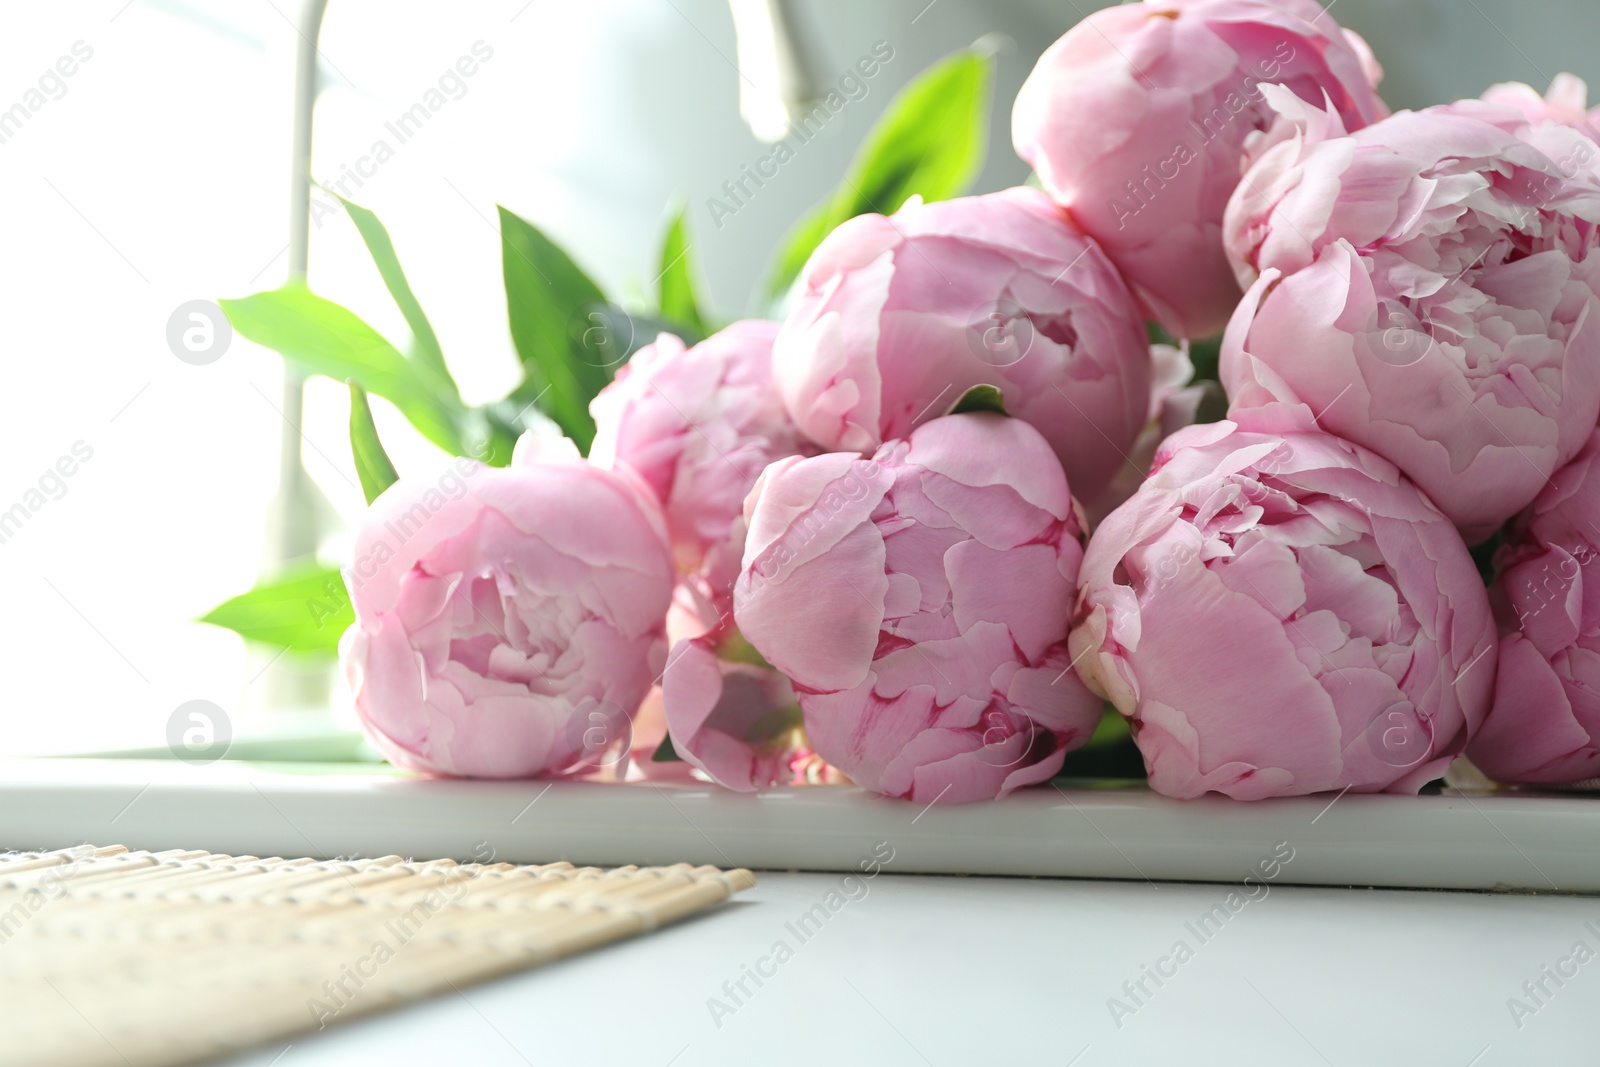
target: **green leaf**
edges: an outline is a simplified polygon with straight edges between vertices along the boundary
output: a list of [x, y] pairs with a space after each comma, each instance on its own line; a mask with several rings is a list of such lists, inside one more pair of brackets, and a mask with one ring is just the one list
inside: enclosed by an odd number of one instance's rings
[[1178, 345], [1178, 340], [1171, 335], [1158, 323], [1153, 320], [1146, 320], [1146, 330], [1149, 343], [1153, 345], [1157, 344]]
[[651, 757], [651, 762], [683, 762], [682, 758], [675, 750], [670, 735], [666, 735]]
[[1504, 530], [1494, 532], [1488, 540], [1469, 548], [1469, 552], [1486, 585], [1491, 585], [1496, 577], [1496, 570], [1493, 562], [1498, 549], [1505, 543]]
[[667, 321], [687, 327], [697, 335], [696, 340], [706, 337], [709, 332], [696, 296], [687, 226], [687, 205], [681, 205], [672, 218], [663, 241], [658, 287], [658, 304], [661, 317]]
[[356, 226], [386, 285], [406, 321], [414, 340], [411, 358], [436, 391], [444, 393], [459, 404], [460, 400], [458, 388], [445, 363], [437, 337], [405, 277], [388, 231], [372, 211], [349, 201], [341, 196], [339, 200]]
[[1056, 779], [1072, 779], [1073, 788], [1136, 788], [1146, 777], [1142, 757], [1132, 737], [1128, 721], [1108, 704], [1104, 707], [1101, 720], [1088, 742], [1083, 747], [1070, 751]]
[[1198, 424], [1214, 423], [1227, 417], [1227, 398], [1221, 386], [1219, 373], [1221, 336], [1189, 342], [1189, 355], [1195, 371], [1189, 384], [1205, 386], [1205, 391], [1197, 407], [1194, 421]]
[[1000, 389], [992, 385], [980, 384], [970, 388], [952, 405], [947, 414], [958, 414], [972, 412], [992, 412], [1008, 416]]
[[981, 168], [987, 140], [992, 55], [976, 46], [952, 55], [918, 76], [895, 97], [868, 136], [836, 191], [791, 231], [781, 247], [767, 286], [767, 296], [774, 299], [786, 292], [815, 248], [839, 224], [863, 212], [894, 213], [915, 193], [928, 202], [963, 195]]
[[277, 352], [307, 372], [343, 381], [354, 379], [367, 391], [384, 397], [394, 403], [423, 435], [450, 453], [459, 454], [461, 447], [458, 419], [462, 413], [458, 402], [434, 392], [399, 351], [354, 313], [311, 292], [301, 281], [291, 281], [280, 288], [237, 299], [218, 301], [238, 334]]
[[505, 400], [493, 404], [471, 409], [467, 415], [464, 434], [470, 456], [489, 466], [503, 467], [509, 465], [517, 439], [526, 427], [525, 412], [513, 407]]
[[379, 438], [365, 391], [352, 379], [347, 382], [350, 392], [349, 432], [354, 462], [367, 503], [371, 504], [383, 491], [398, 480], [398, 475]]
[[503, 270], [512, 338], [524, 370], [525, 382], [508, 398], [519, 406], [533, 405], [553, 420], [586, 453], [595, 428], [587, 410], [589, 401], [610, 381], [616, 367], [625, 357], [626, 347], [618, 342], [605, 316], [606, 298], [570, 257], [533, 225], [500, 206]]
[[1131, 733], [1128, 720], [1118, 712], [1114, 706], [1108, 703], [1103, 708], [1101, 718], [1085, 747], [1098, 748], [1120, 744], [1131, 739]]
[[1189, 347], [1189, 356], [1194, 368], [1193, 382], [1208, 381], [1221, 381], [1219, 372], [1221, 336], [1191, 341]]
[[331, 655], [336, 654], [339, 638], [354, 620], [354, 612], [339, 570], [314, 563], [297, 567], [221, 604], [199, 620], [235, 631], [249, 640], [298, 652]]

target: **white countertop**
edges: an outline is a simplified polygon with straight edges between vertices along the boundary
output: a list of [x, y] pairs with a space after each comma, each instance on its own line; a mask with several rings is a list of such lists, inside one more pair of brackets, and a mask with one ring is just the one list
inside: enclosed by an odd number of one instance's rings
[[[471, 1063], [488, 1067], [567, 1062], [653, 1067], [748, 1063], [930, 1065], [1033, 1063], [1081, 1067], [1126, 1064], [1494, 1067], [1540, 1063], [1593, 1063], [1600, 1058], [1600, 962], [1565, 962], [1580, 941], [1600, 953], [1600, 899], [1574, 896], [1292, 887], [1267, 881], [1248, 886], [1254, 898], [1201, 930], [1200, 918], [1243, 886], [901, 875], [886, 873], [841, 887], [842, 874], [759, 873], [759, 886], [712, 912], [656, 933], [389, 1013], [363, 1018], [227, 1061], [229, 1067]], [[1521, 989], [1546, 967], [1577, 972], [1537, 1005]], [[1140, 980], [1147, 966], [1172, 973], [1135, 1004], [1122, 985]], [[736, 1001], [722, 988], [758, 966], [769, 975]], [[838, 909], [798, 933], [791, 925], [816, 904], [827, 908], [829, 890]], [[1515, 1021], [1507, 1001], [1514, 996], [1536, 1009]], [[1193, 952], [1181, 963], [1169, 957], [1180, 940]], [[1112, 996], [1134, 1009], [1114, 1020]], [[793, 952], [781, 963], [771, 956], [781, 941]], [[733, 1010], [713, 1019], [713, 996]]]
[[422, 779], [380, 766], [235, 763], [192, 766], [177, 760], [0, 760], [0, 848], [56, 847], [85, 841], [144, 849], [198, 848], [231, 855], [448, 857], [534, 863], [563, 859], [581, 865], [697, 863], [757, 869], [851, 870], [881, 842], [893, 842], [895, 873], [1017, 875], [1164, 881], [1238, 881], [1279, 852], [1292, 859], [1272, 877], [1297, 884], [1600, 892], [1600, 797], [1489, 795], [1406, 796], [1337, 794], [1240, 802], [1217, 796], [1178, 802], [1141, 789], [1037, 787], [989, 803], [914, 805], [843, 786], [803, 786], [745, 795], [695, 782], [606, 784], [578, 781], [458, 781]]
[[[882, 874], [758, 872], [757, 888], [690, 922], [551, 965], [236, 1056], [227, 1067], [423, 1064], [813, 1064], [1229, 1065], [1517, 1067], [1600, 1061], [1600, 897], [1542, 892], [1600, 886], [1600, 808], [1593, 797], [1311, 797], [1253, 804], [1169, 801], [1139, 790], [1026, 790], [999, 804], [906, 806], [841, 789], [805, 788], [748, 798], [698, 786], [427, 782], [387, 772], [132, 760], [0, 763], [0, 846], [54, 846], [86, 840], [154, 849], [186, 847], [255, 855], [412, 855], [509, 860], [795, 866]], [[1348, 884], [1519, 886], [1519, 893], [1340, 888]], [[948, 870], [1022, 871], [1078, 878], [941, 877]]]

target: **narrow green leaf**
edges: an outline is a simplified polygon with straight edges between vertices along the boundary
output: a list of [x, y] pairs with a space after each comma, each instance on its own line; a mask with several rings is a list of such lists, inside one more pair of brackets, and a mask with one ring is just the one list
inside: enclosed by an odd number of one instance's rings
[[948, 57], [918, 76], [895, 97], [868, 136], [836, 191], [791, 231], [782, 244], [767, 286], [767, 296], [774, 299], [786, 292], [815, 248], [839, 224], [863, 212], [894, 213], [914, 194], [929, 202], [963, 195], [982, 167], [987, 137], [992, 58], [988, 51], [975, 46]]
[[464, 434], [470, 456], [489, 466], [503, 467], [509, 465], [517, 439], [528, 424], [527, 412], [516, 408], [505, 400], [473, 409], [468, 412]]
[[693, 340], [704, 338], [709, 332], [696, 295], [687, 225], [687, 206], [682, 204], [674, 214], [663, 241], [658, 282], [658, 304], [661, 317], [669, 322], [687, 327], [698, 336]]
[[605, 318], [606, 299], [600, 290], [559, 246], [548, 239], [538, 228], [500, 206], [503, 270], [512, 338], [526, 378], [509, 399], [519, 406], [532, 404], [549, 417], [586, 453], [595, 430], [587, 409], [590, 400], [610, 381], [615, 369], [625, 356]]
[[414, 340], [411, 358], [423, 372], [423, 379], [431, 382], [436, 390], [444, 393], [459, 404], [459, 390], [445, 363], [437, 337], [411, 288], [400, 264], [390, 236], [386, 228], [371, 210], [339, 197], [340, 201], [356, 226], [386, 285], [406, 321]]
[[970, 388], [952, 405], [947, 414], [958, 414], [972, 412], [991, 412], [1003, 415], [1008, 415], [1000, 388], [987, 384], [979, 384]]
[[458, 403], [434, 392], [427, 382], [420, 380], [412, 364], [393, 346], [354, 313], [311, 292], [302, 282], [292, 281], [280, 288], [237, 299], [218, 301], [238, 334], [277, 352], [308, 373], [324, 375], [339, 381], [354, 379], [369, 392], [385, 397], [397, 406], [422, 434], [445, 450], [458, 454], [462, 448], [457, 420], [461, 414]]
[[398, 480], [398, 475], [379, 438], [366, 393], [354, 379], [347, 382], [350, 392], [349, 434], [356, 469], [367, 503], [371, 504], [383, 491]]
[[235, 631], [250, 640], [293, 651], [326, 655], [335, 654], [340, 636], [354, 620], [353, 609], [339, 569], [310, 563], [291, 570], [217, 606], [199, 620]]
[[651, 762], [682, 762], [682, 757], [675, 751], [670, 734], [662, 739], [662, 741], [651, 756]]

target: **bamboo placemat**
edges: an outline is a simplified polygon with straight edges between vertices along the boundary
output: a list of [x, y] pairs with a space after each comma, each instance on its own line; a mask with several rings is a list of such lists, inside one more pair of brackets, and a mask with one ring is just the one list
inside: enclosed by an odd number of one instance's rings
[[615, 941], [691, 914], [755, 884], [750, 871], [687, 866], [612, 869], [407, 861], [397, 856], [351, 861], [234, 857], [198, 851], [139, 852], [86, 845], [54, 852], [0, 854], [0, 1062], [19, 1065], [151, 1067], [206, 1059]]

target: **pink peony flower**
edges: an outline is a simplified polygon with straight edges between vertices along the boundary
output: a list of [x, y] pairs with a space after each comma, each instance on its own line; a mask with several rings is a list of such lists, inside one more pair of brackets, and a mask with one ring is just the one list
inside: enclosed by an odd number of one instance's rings
[[1222, 398], [1215, 381], [1190, 382], [1195, 374], [1185, 343], [1179, 346], [1160, 344], [1150, 346], [1154, 376], [1146, 424], [1110, 485], [1097, 496], [1084, 504], [1091, 531], [1113, 510], [1131, 497], [1147, 477], [1158, 446], [1167, 437], [1196, 420], [1202, 403], [1209, 397]]
[[1037, 190], [1017, 188], [994, 194], [926, 204], [915, 198], [892, 217], [863, 214], [841, 225], [817, 249], [801, 274], [802, 291], [773, 349], [777, 382], [790, 411], [803, 431], [828, 449], [867, 452], [946, 412], [973, 385], [999, 386], [1010, 414], [1034, 425], [1050, 441], [1076, 492], [1093, 496], [1109, 482], [1144, 423], [1151, 379], [1148, 342], [1132, 297], [1103, 253]]
[[889, 441], [870, 459], [846, 453], [782, 460], [768, 469], [746, 504], [751, 529], [735, 597], [735, 618], [751, 645], [793, 681], [811, 744], [818, 754], [867, 789], [924, 803], [990, 799], [1054, 776], [1069, 749], [1088, 741], [1102, 709], [1071, 672], [1064, 640], [1079, 560], [1081, 524], [1066, 481], [1044, 437], [1021, 420], [986, 413], [949, 416], [922, 425], [906, 440]]
[[1012, 134], [1018, 154], [1033, 166], [1046, 190], [1107, 251], [1152, 316], [1178, 336], [1203, 337], [1221, 330], [1240, 295], [1222, 254], [1221, 225], [1228, 198], [1240, 181], [1242, 159], [1252, 136], [1268, 128], [1275, 117], [1262, 92], [1263, 83], [1284, 84], [1302, 99], [1321, 105], [1326, 97], [1352, 130], [1383, 117], [1388, 111], [1373, 89], [1382, 74], [1365, 43], [1308, 0], [1149, 0], [1093, 12], [1046, 51], [1016, 97]]
[[1522, 83], [1499, 83], [1490, 87], [1483, 95], [1483, 100], [1516, 109], [1531, 123], [1554, 122], [1583, 132], [1592, 140], [1600, 141], [1600, 107], [1589, 109], [1587, 105], [1587, 87], [1584, 80], [1564, 71], [1554, 78], [1546, 94], [1542, 97], [1531, 87]]
[[1482, 581], [1457, 531], [1389, 462], [1312, 427], [1306, 410], [1282, 407], [1245, 411], [1244, 426], [1223, 422], [1181, 429], [1159, 449], [1150, 481], [1097, 529], [1086, 551], [1071, 648], [1082, 678], [1128, 716], [1156, 791], [1188, 799], [1212, 790], [1245, 800], [1332, 790], [1414, 792], [1444, 771], [1485, 716], [1494, 681], [1493, 625]]
[[[661, 686], [651, 688], [641, 703], [628, 732], [628, 760], [625, 766], [617, 758], [610, 780], [694, 783], [693, 765], [681, 759], [665, 759], [658, 762], [654, 757], [669, 735]], [[601, 762], [601, 781], [606, 779], [603, 755], [600, 761], [590, 759], [588, 763]]]
[[569, 441], [545, 442], [524, 435], [509, 468], [487, 468], [461, 459], [437, 481], [402, 480], [375, 500], [356, 536], [353, 560], [344, 572], [357, 618], [341, 641], [341, 658], [366, 732], [394, 763], [411, 769], [454, 776], [502, 778], [524, 777], [601, 764], [625, 753], [630, 720], [664, 664], [664, 620], [672, 593], [672, 565], [659, 512], [643, 487], [582, 461]]
[[778, 324], [750, 319], [737, 322], [690, 349], [668, 333], [634, 355], [590, 405], [597, 428], [589, 460], [608, 469], [624, 463], [647, 483], [661, 501], [676, 563], [701, 629], [715, 627], [731, 609], [731, 588], [737, 576], [744, 543], [743, 500], [763, 469], [779, 457], [816, 452], [789, 418], [772, 382], [771, 354]]
[[1596, 433], [1574, 461], [1551, 478], [1532, 506], [1514, 521], [1496, 558], [1496, 577], [1490, 594], [1500, 628], [1499, 672], [1493, 707], [1466, 754], [1486, 774], [1502, 782], [1563, 783], [1600, 777], [1600, 557], [1600, 433]]
[[1303, 118], [1301, 133], [1265, 151], [1228, 209], [1229, 252], [1244, 279], [1260, 274], [1230, 324], [1222, 349], [1222, 378], [1235, 405], [1292, 397], [1314, 409], [1323, 428], [1378, 452], [1414, 480], [1470, 540], [1479, 540], [1531, 501], [1545, 479], [1581, 449], [1600, 411], [1600, 180], [1551, 156], [1596, 147], [1576, 131], [1553, 126], [1531, 129], [1518, 112], [1477, 100], [1400, 114], [1346, 136], [1332, 116]]
[[761, 790], [793, 779], [792, 763], [805, 746], [797, 700], [789, 679], [767, 666], [728, 658], [715, 633], [676, 642], [669, 657], [663, 680], [663, 697], [675, 752], [721, 785], [740, 791]]

